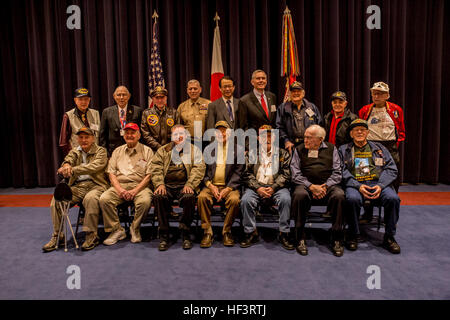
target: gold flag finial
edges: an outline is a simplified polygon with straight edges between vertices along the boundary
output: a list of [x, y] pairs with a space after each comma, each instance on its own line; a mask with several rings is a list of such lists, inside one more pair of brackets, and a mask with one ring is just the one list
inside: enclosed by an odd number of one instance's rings
[[218, 26], [218, 23], [220, 19], [220, 16], [219, 18], [217, 11], [216, 14], [214, 18], [215, 23], [216, 21], [216, 26]]
[[284, 14], [290, 14], [291, 12], [288, 8], [288, 7], [287, 5], [285, 11], [284, 9]]
[[154, 12], [152, 16], [153, 20], [154, 18], [156, 23], [156, 19], [160, 18], [159, 17], [155, 9]]

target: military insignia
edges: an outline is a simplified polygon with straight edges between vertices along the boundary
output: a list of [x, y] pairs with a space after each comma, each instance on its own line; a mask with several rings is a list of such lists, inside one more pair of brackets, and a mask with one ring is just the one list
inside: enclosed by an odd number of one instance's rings
[[88, 90], [84, 88], [82, 88], [77, 91], [81, 94], [87, 94], [88, 92]]
[[174, 124], [174, 120], [172, 118], [168, 118], [167, 121], [167, 125], [169, 126], [173, 126]]
[[150, 126], [154, 126], [158, 124], [159, 120], [158, 116], [154, 114], [150, 114], [147, 118], [147, 122]]
[[393, 114], [395, 118], [398, 118], [398, 111], [394, 111]]
[[382, 150], [377, 150], [378, 155], [381, 157], [383, 157], [383, 155]]
[[206, 104], [202, 104], [202, 106], [201, 104], [199, 109], [202, 110], [207, 110], [207, 105]]

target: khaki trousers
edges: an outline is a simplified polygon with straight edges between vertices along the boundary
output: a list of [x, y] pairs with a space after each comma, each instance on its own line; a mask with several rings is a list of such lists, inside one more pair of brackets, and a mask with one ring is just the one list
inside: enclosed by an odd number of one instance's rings
[[[71, 186], [72, 194], [72, 199], [70, 203], [70, 208], [81, 202], [85, 209], [85, 217], [82, 230], [97, 233], [99, 212], [100, 209], [99, 204], [99, 199], [104, 190], [104, 188], [90, 181], [84, 181]], [[59, 230], [62, 216], [62, 213], [54, 198], [52, 198], [50, 206], [53, 225], [54, 235], [57, 235]]]
[[[102, 211], [104, 223], [104, 228], [106, 232], [113, 232], [121, 228], [119, 219], [116, 207], [126, 201], [120, 197], [115, 188], [111, 187], [100, 196], [100, 206]], [[131, 226], [134, 230], [138, 230], [142, 220], [148, 212], [151, 206], [152, 192], [147, 186], [137, 194], [133, 200], [135, 207], [135, 215]], [[122, 183], [121, 185], [125, 190], [130, 190], [137, 186], [137, 183]]]
[[[218, 203], [217, 202], [210, 189], [206, 187], [199, 193], [198, 199], [198, 209], [202, 222], [202, 226], [205, 234], [213, 234], [210, 217], [212, 212], [214, 203]], [[238, 215], [240, 207], [240, 194], [238, 190], [233, 190], [222, 200], [219, 202], [225, 202], [226, 211], [226, 215], [223, 227], [222, 234], [229, 233], [231, 232], [231, 228], [235, 218]], [[226, 187], [219, 187], [219, 192], [225, 188]]]

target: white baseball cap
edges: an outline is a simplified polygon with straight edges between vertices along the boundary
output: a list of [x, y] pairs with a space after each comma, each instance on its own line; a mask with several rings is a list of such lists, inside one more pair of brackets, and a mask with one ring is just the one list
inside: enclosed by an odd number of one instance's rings
[[376, 82], [370, 90], [377, 90], [387, 92], [389, 92], [389, 88], [388, 84], [387, 84], [383, 82]]

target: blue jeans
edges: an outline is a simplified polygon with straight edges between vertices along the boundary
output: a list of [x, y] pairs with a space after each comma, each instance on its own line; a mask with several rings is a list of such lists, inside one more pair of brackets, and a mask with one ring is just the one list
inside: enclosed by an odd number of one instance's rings
[[[255, 211], [258, 207], [258, 205], [262, 199], [256, 192], [251, 189], [247, 188], [244, 193], [241, 199], [241, 209], [243, 217], [243, 221], [244, 229], [245, 233], [251, 233], [256, 230], [256, 224]], [[288, 233], [290, 230], [290, 215], [291, 197], [288, 188], [282, 188], [277, 191], [272, 195], [272, 199], [278, 207], [279, 215], [279, 231], [281, 232]]]
[[[381, 204], [384, 210], [385, 234], [393, 236], [396, 232], [396, 225], [399, 219], [400, 200], [394, 189], [390, 185], [382, 190], [378, 199], [370, 200], [372, 204], [376, 205]], [[359, 221], [360, 210], [363, 204], [364, 198], [362, 194], [357, 189], [349, 187], [345, 191], [348, 208], [348, 221], [350, 233], [353, 235], [357, 235], [360, 233], [358, 221]], [[374, 186], [376, 183], [365, 183], [370, 186]]]

